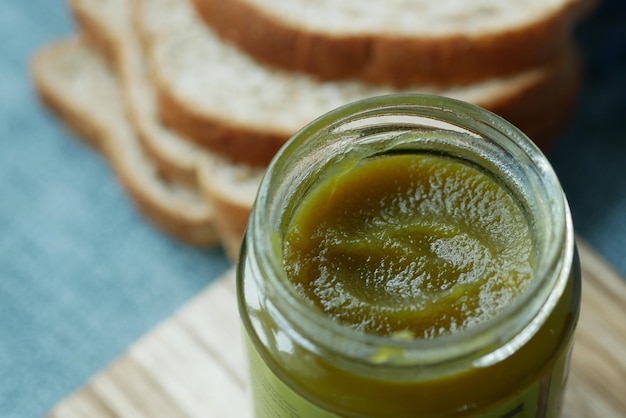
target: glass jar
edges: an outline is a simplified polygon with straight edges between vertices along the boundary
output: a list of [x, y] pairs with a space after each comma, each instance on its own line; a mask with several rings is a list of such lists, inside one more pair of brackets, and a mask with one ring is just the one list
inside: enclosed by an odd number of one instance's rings
[[[426, 95], [390, 95], [361, 100], [327, 113], [303, 128], [284, 146], [271, 163], [262, 182], [249, 221], [238, 266], [238, 303], [245, 332], [255, 417], [443, 417], [466, 416], [495, 417], [556, 417], [559, 413], [581, 296], [580, 271], [568, 205], [556, 176], [543, 154], [523, 133], [498, 116], [473, 105], [446, 98]], [[468, 330], [431, 338], [400, 338], [363, 332], [333, 319], [303, 297], [286, 275], [284, 256], [285, 235], [296, 210], [322, 178], [341, 176], [343, 166], [349, 167], [370, 157], [400, 154], [437, 154], [478, 168], [508, 190], [528, 221], [534, 261], [530, 284], [496, 316]]]

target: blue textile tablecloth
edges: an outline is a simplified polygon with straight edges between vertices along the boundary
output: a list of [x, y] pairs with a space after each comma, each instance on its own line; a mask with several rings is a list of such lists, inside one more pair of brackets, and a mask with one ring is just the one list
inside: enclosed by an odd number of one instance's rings
[[[73, 139], [57, 120], [37, 102], [26, 68], [30, 54], [43, 43], [73, 33], [73, 25], [65, 3], [59, 0], [0, 0], [0, 267], [0, 417], [38, 417], [120, 354], [135, 340], [174, 311], [229, 266], [221, 250], [203, 251], [192, 249], [170, 239], [146, 224], [131, 205], [100, 155]], [[561, 179], [571, 205], [577, 231], [626, 276], [626, 2], [605, 0], [603, 6], [577, 31], [587, 62], [587, 74], [580, 105], [569, 129], [549, 155]]]

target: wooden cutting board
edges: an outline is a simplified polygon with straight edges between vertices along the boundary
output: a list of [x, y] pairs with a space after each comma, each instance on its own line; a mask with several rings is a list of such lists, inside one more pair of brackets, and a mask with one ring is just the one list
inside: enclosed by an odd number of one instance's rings
[[[49, 414], [49, 418], [94, 417], [132, 417], [245, 418], [251, 416], [249, 403], [246, 393], [247, 379], [235, 294], [234, 271], [230, 270], [171, 317], [135, 343], [124, 355], [97, 375], [86, 385], [59, 403]], [[587, 244], [579, 243], [583, 270], [583, 304], [572, 361], [564, 412], [565, 418], [611, 418], [626, 417], [626, 282], [597, 255]]]

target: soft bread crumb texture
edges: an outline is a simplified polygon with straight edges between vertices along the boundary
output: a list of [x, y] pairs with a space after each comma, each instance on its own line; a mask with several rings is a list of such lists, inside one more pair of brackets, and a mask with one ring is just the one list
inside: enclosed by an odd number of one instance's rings
[[554, 61], [570, 40], [573, 27], [581, 15], [582, 3], [591, 0], [467, 1], [362, 1], [314, 2], [301, 0], [277, 2], [244, 0], [192, 0], [196, 10], [208, 26], [212, 27], [223, 39], [236, 45], [261, 63], [277, 68], [314, 75], [324, 80], [342, 80], [357, 79], [372, 84], [402, 88], [419, 84], [445, 86], [474, 83], [481, 80], [513, 74]]
[[384, 36], [409, 36], [432, 37], [455, 35], [477, 36], [524, 26], [560, 10], [566, 5], [576, 3], [576, 0], [436, 0], [352, 0], [348, 1], [326, 0], [240, 0], [254, 6], [276, 19], [288, 25], [316, 32], [321, 32], [345, 36], [357, 34], [378, 34]]
[[237, 125], [261, 131], [273, 131], [289, 136], [318, 116], [347, 103], [368, 97], [397, 92], [409, 92], [444, 95], [488, 107], [498, 100], [541, 80], [552, 68], [540, 67], [509, 77], [496, 78], [470, 85], [444, 88], [423, 85], [405, 89], [393, 89], [375, 86], [356, 81], [322, 81], [303, 74], [287, 72], [260, 65], [233, 46], [221, 41], [215, 33], [202, 27], [193, 27], [173, 33], [159, 42], [154, 48], [155, 69], [161, 80], [177, 96], [184, 99], [193, 110], [210, 114]]

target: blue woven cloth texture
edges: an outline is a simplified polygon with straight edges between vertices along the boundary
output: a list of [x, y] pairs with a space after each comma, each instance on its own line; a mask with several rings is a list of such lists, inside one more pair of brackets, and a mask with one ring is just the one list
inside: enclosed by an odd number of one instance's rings
[[[192, 249], [164, 236], [143, 221], [129, 201], [100, 155], [77, 140], [37, 101], [28, 73], [28, 59], [37, 46], [74, 32], [74, 26], [65, 3], [59, 0], [0, 0], [0, 397], [0, 417], [38, 417], [122, 353], [141, 336], [189, 300], [229, 266], [221, 250], [204, 251]], [[622, 0], [606, 1], [577, 32], [587, 64], [586, 79], [579, 106], [570, 127], [549, 154], [569, 199], [577, 232], [626, 276], [626, 4]]]

